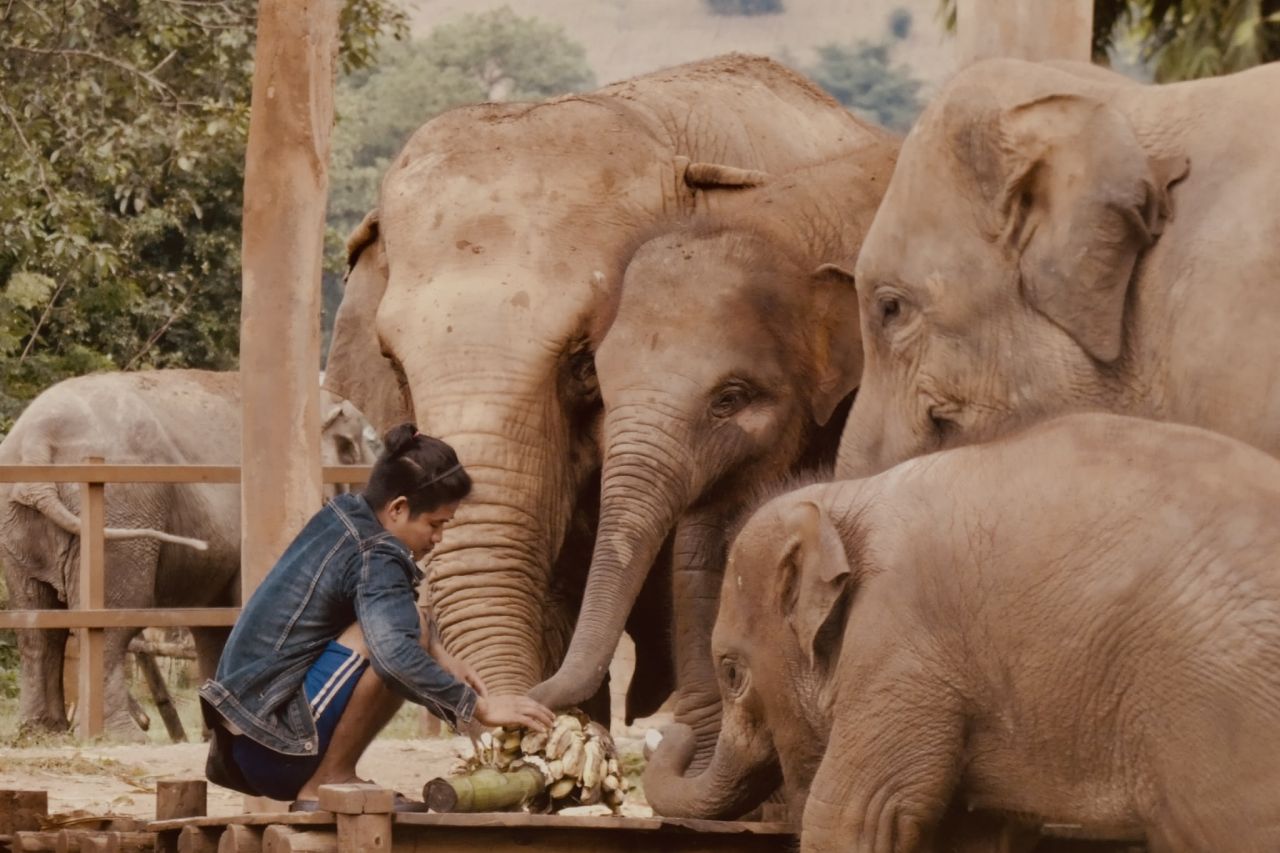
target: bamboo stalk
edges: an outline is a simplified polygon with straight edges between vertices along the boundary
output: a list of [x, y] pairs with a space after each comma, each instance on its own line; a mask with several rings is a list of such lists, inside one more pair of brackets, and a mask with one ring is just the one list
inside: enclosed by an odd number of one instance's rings
[[546, 789], [542, 773], [535, 767], [525, 766], [509, 772], [483, 767], [466, 774], [447, 779], [437, 778], [430, 781], [424, 786], [423, 797], [430, 810], [441, 813], [501, 811], [515, 809], [532, 800]]

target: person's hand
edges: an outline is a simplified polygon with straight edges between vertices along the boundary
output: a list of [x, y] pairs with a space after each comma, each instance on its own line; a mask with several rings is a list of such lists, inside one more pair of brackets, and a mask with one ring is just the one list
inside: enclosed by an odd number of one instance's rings
[[540, 732], [550, 730], [556, 717], [552, 711], [527, 696], [504, 695], [493, 697], [480, 697], [476, 705], [474, 717], [487, 726], [523, 727]]

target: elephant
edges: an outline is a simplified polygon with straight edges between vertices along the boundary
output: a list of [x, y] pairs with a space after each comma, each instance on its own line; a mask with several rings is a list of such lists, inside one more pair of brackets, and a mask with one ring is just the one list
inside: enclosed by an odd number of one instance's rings
[[[599, 489], [601, 406], [590, 333], [616, 290], [621, 265], [637, 238], [657, 224], [692, 212], [710, 196], [739, 191], [762, 172], [783, 173], [867, 144], [881, 135], [803, 78], [768, 58], [728, 55], [649, 74], [595, 91], [534, 104], [481, 104], [450, 110], [424, 124], [392, 162], [381, 184], [379, 205], [348, 241], [350, 267], [326, 368], [326, 387], [351, 400], [380, 428], [407, 417], [454, 447], [476, 486], [431, 556], [426, 592], [449, 650], [474, 666], [494, 693], [524, 693], [557, 669], [573, 627], [592, 552]], [[657, 566], [627, 625], [637, 645], [637, 671], [627, 698], [628, 718], [649, 714], [667, 697], [673, 677], [668, 628], [663, 622], [666, 568]]]
[[[596, 692], [632, 607], [665, 540], [674, 532], [673, 603], [677, 661], [676, 720], [687, 721], [699, 732], [701, 758], [709, 758], [719, 720], [719, 695], [710, 661], [710, 641], [727, 542], [724, 533], [741, 508], [742, 497], [759, 484], [818, 467], [831, 468], [861, 367], [856, 290], [846, 267], [850, 267], [892, 171], [899, 140], [886, 132], [852, 153], [778, 177], [761, 176], [759, 185], [718, 200], [716, 210], [670, 223], [645, 239], [626, 263], [614, 311], [602, 313], [594, 341], [597, 380], [604, 408], [601, 507], [593, 560], [576, 629], [560, 671], [530, 694], [551, 707], [569, 707]], [[650, 805], [660, 812], [679, 806], [664, 801], [662, 784], [646, 784]]]
[[837, 461], [837, 476], [850, 479], [875, 473], [913, 456], [999, 434], [1004, 424], [1091, 408], [1209, 428], [1280, 454], [1280, 373], [1272, 367], [1280, 353], [1280, 205], [1279, 142], [1270, 119], [1280, 112], [1280, 66], [1273, 65], [1218, 78], [1160, 86], [1139, 85], [1097, 67], [991, 59], [960, 71], [929, 105], [904, 143], [900, 160], [856, 263], [866, 370]]
[[[865, 479], [804, 486], [768, 501], [748, 519], [731, 548], [712, 645], [725, 712], [710, 771], [677, 787], [695, 815], [731, 814], [748, 807], [782, 775], [791, 814], [802, 815], [802, 850], [914, 851], [935, 849], [937, 822], [954, 806], [1014, 816], [1037, 835], [1041, 824], [1073, 824], [1098, 838], [1143, 839], [1152, 851], [1273, 851], [1280, 845], [1280, 563], [1280, 461], [1247, 444], [1197, 427], [1089, 411], [1042, 421], [994, 441], [922, 456]], [[693, 751], [690, 732], [675, 729], [682, 761]]]
[[[88, 375], [63, 381], [43, 392], [26, 408], [0, 446], [0, 464], [75, 464], [94, 454], [116, 464], [238, 464], [241, 438], [239, 374], [196, 370], [158, 370]], [[122, 484], [105, 486], [106, 519], [111, 528], [106, 547], [106, 606], [126, 608], [232, 606], [239, 602], [240, 520], [239, 487], [225, 484]], [[79, 492], [74, 485], [0, 483], [0, 561], [4, 566], [12, 608], [55, 609], [77, 600], [79, 583]], [[20, 725], [24, 731], [68, 729], [62, 678], [66, 630], [18, 631], [20, 651]], [[105, 730], [114, 737], [137, 740], [144, 737], [132, 715], [124, 665], [125, 650], [138, 629], [106, 630]], [[372, 462], [363, 434], [366, 424], [351, 404], [325, 395], [323, 401], [323, 457], [328, 464], [368, 464]], [[196, 628], [192, 629], [201, 672], [212, 674], [225, 639], [225, 628]]]

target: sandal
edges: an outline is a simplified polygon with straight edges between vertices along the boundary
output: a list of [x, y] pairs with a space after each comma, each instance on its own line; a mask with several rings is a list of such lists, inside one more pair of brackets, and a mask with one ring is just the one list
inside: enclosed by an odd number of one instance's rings
[[[396, 792], [392, 811], [400, 813], [425, 812], [429, 809], [424, 802], [414, 800]], [[318, 800], [314, 799], [299, 799], [290, 804], [289, 812], [314, 812], [321, 811]]]

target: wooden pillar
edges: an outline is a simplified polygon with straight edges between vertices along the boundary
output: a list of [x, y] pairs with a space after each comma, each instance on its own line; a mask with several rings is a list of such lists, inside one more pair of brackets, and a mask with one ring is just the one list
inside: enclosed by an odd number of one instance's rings
[[[77, 605], [78, 609], [101, 609], [105, 607], [105, 516], [104, 485], [100, 483], [80, 483], [80, 536], [79, 587]], [[77, 708], [77, 725], [79, 738], [84, 739], [100, 736], [104, 730], [105, 638], [103, 629], [87, 628], [79, 631], [79, 668]], [[88, 457], [86, 464], [102, 464], [102, 457]]]
[[242, 248], [243, 280], [240, 356], [242, 392], [242, 590], [245, 601], [321, 501], [319, 397], [320, 338], [319, 329], [320, 288], [335, 68], [341, 0], [260, 0], [245, 177]]
[[1093, 0], [957, 0], [958, 61], [961, 67], [983, 59], [1005, 57], [1033, 60], [1063, 59], [1089, 62], [1091, 58]]
[[207, 781], [203, 779], [158, 780], [156, 787], [156, 820], [167, 820], [207, 815]]

